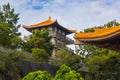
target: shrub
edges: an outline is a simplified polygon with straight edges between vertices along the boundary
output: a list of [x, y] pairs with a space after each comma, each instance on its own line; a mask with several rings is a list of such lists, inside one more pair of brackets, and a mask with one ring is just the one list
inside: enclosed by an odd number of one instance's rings
[[37, 71], [35, 72], [31, 72], [22, 79], [23, 80], [51, 80], [52, 78], [50, 74], [49, 74], [45, 71]]
[[84, 80], [81, 76], [80, 74], [73, 70], [71, 70], [71, 68], [65, 65], [62, 65], [58, 71], [57, 72], [54, 78], [52, 78], [50, 74], [49, 74], [45, 71], [41, 71], [31, 72], [22, 79], [23, 80]]
[[57, 72], [54, 79], [52, 80], [84, 80], [79, 73], [78, 74], [75, 70], [71, 70], [71, 68], [67, 66], [64, 64], [64, 66], [63, 64]]

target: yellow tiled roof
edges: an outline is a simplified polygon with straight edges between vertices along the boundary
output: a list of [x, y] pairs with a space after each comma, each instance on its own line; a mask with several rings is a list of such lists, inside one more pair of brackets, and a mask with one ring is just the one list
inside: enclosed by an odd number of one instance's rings
[[84, 39], [95, 38], [104, 36], [109, 35], [116, 32], [120, 30], [120, 25], [118, 26], [113, 27], [109, 28], [97, 29], [95, 29], [95, 32], [91, 32], [87, 33], [76, 32], [75, 36], [73, 36], [77, 39], [82, 38], [80, 39]]
[[54, 23], [56, 21], [51, 20], [51, 17], [49, 17], [49, 19], [45, 21], [35, 24], [29, 26], [25, 26], [25, 25], [22, 27], [27, 28], [32, 28], [45, 26], [49, 25]]

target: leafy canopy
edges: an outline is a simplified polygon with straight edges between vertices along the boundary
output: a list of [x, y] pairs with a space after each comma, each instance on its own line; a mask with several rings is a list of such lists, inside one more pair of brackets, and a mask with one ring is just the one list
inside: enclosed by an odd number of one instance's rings
[[70, 52], [63, 48], [62, 48], [57, 51], [55, 56], [57, 57], [50, 63], [57, 66], [62, 66], [60, 65], [65, 64], [69, 66], [73, 69], [78, 70], [81, 66], [80, 62], [81, 60], [81, 56], [78, 56], [80, 55], [70, 53]]
[[16, 11], [15, 10], [11, 8], [9, 3], [6, 3], [8, 4], [4, 4], [3, 6], [0, 6], [1, 7], [0, 10], [0, 21], [4, 22], [9, 24], [11, 26], [9, 26], [12, 33], [16, 35], [20, 35], [20, 33], [18, 33], [18, 29], [20, 26], [21, 25], [17, 25], [19, 18], [19, 14], [14, 12]]
[[71, 68], [67, 66], [64, 64], [63, 64], [57, 72], [54, 79], [52, 80], [84, 80], [81, 76], [80, 74], [73, 70], [71, 70]]
[[19, 37], [13, 34], [11, 30], [10, 29], [10, 25], [7, 23], [0, 21], [0, 46], [3, 46], [9, 48], [15, 49], [16, 48], [20, 48], [22, 43], [22, 39]]
[[20, 48], [22, 43], [22, 42], [21, 38], [17, 35], [20, 35], [19, 31], [18, 33], [18, 27], [19, 29], [20, 25], [17, 25], [19, 18], [19, 14], [16, 14], [14, 10], [14, 9], [11, 8], [9, 3], [7, 4], [6, 4], [2, 6], [0, 6], [1, 7], [0, 10], [0, 38], [1, 36], [0, 41], [0, 45], [5, 47], [15, 49], [16, 48]]
[[8, 47], [6, 46], [10, 45], [10, 39], [11, 35], [9, 35], [11, 32], [8, 24], [4, 23], [5, 22], [0, 22], [0, 38], [1, 36], [0, 41], [0, 45], [5, 46], [3, 47]]
[[24, 58], [23, 53], [18, 51], [14, 50], [5, 49], [0, 47], [0, 75], [3, 74], [1, 75], [5, 75], [10, 78], [14, 80], [18, 80], [16, 79], [20, 78], [20, 66], [21, 60], [25, 59]]
[[50, 74], [49, 74], [45, 71], [37, 71], [35, 72], [31, 72], [22, 79], [23, 80], [51, 80], [52, 78]]
[[[118, 53], [114, 51], [101, 48], [91, 45], [78, 45], [76, 48], [77, 55], [78, 53], [81, 56], [83, 56], [83, 63], [85, 63], [85, 68], [90, 74], [94, 74], [95, 75], [94, 80], [100, 80], [102, 78], [104, 80], [115, 80], [120, 79], [120, 77], [118, 77], [120, 73], [120, 66], [119, 68], [120, 60], [119, 61], [120, 57], [119, 53]], [[97, 29], [102, 28], [106, 28], [113, 27], [119, 25], [120, 25], [120, 23], [116, 22], [116, 20], [112, 20], [114, 21], [110, 21], [102, 26], [98, 26], [96, 27], [96, 26], [91, 28], [85, 29], [84, 32], [94, 32], [94, 28], [97, 28]], [[90, 75], [91, 78], [94, 76]]]
[[67, 66], [64, 64], [63, 64], [57, 72], [54, 78], [52, 78], [50, 74], [49, 74], [45, 71], [41, 71], [31, 72], [27, 75], [25, 77], [24, 76], [22, 80], [84, 80], [81, 76], [80, 74], [73, 70], [71, 70], [71, 68]]
[[38, 60], [40, 60], [41, 62], [45, 62], [44, 61], [49, 59], [49, 57], [47, 53], [44, 49], [34, 48], [32, 50], [32, 56]]
[[34, 30], [32, 31], [32, 35], [30, 35], [28, 39], [24, 42], [24, 47], [23, 48], [25, 51], [32, 52], [32, 48], [35, 48], [44, 49], [48, 54], [50, 56], [54, 47], [54, 46], [51, 41], [51, 36], [49, 36], [49, 34], [48, 30], [44, 29], [41, 30], [43, 31], [38, 30]]
[[85, 33], [90, 32], [94, 32], [95, 30], [93, 29], [97, 28], [95, 29], [108, 28], [113, 27], [119, 25], [120, 25], [120, 23], [115, 20], [111, 20], [113, 21], [110, 21], [103, 25], [97, 26], [90, 28], [84, 29], [84, 32], [87, 32]]

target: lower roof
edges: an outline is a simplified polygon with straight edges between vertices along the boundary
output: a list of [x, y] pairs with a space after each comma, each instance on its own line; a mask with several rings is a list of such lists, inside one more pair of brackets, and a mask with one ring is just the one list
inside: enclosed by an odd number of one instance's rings
[[107, 36], [108, 36], [117, 32], [120, 31], [120, 24], [119, 26], [115, 26], [110, 28], [96, 29], [95, 28], [95, 32], [91, 32], [87, 33], [76, 32], [75, 36], [73, 37], [76, 39], [90, 39], [101, 38]]
[[113, 50], [120, 52], [120, 26], [115, 26], [115, 27], [100, 29], [96, 29], [95, 32], [88, 33], [84, 33], [76, 32], [75, 37], [74, 35], [75, 40], [75, 44], [79, 45], [82, 44], [88, 44], [96, 46], [105, 48]]

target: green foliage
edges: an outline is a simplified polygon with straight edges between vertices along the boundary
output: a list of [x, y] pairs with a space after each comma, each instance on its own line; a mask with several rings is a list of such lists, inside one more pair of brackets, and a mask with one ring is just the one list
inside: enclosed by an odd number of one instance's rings
[[4, 72], [6, 70], [5, 67], [5, 62], [3, 61], [4, 57], [4, 53], [0, 51], [0, 73]]
[[9, 3], [4, 5], [3, 5], [0, 10], [0, 37], [1, 35], [0, 41], [0, 45], [4, 46], [5, 47], [14, 49], [19, 48], [20, 48], [22, 43], [22, 39], [16, 35], [20, 35], [20, 33], [18, 33], [18, 29], [20, 26], [21, 25], [17, 25], [18, 20], [19, 20], [18, 16], [20, 15], [18, 14], [16, 14], [13, 8], [12, 10]]
[[8, 47], [6, 46], [10, 45], [10, 39], [11, 35], [9, 35], [11, 32], [8, 24], [4, 23], [5, 22], [0, 22], [0, 38], [1, 36], [0, 41], [0, 45], [5, 46], [3, 47]]
[[90, 55], [89, 58], [86, 59], [86, 62], [88, 66], [89, 71], [92, 73], [96, 74], [98, 79], [99, 79], [101, 75], [105, 80], [109, 79], [113, 80], [113, 79], [117, 80], [115, 79], [120, 79], [120, 77], [115, 78], [117, 77], [115, 76], [119, 76], [120, 72], [120, 66], [119, 68], [120, 61], [120, 57], [119, 53], [117, 53], [114, 51], [110, 51], [103, 49], [99, 50], [101, 49], [98, 50], [97, 48], [96, 53], [95, 55]]
[[4, 5], [3, 5], [0, 10], [0, 21], [4, 22], [9, 24], [11, 26], [9, 26], [11, 31], [13, 34], [17, 34], [18, 35], [19, 34], [20, 36], [20, 33], [18, 33], [18, 29], [20, 26], [21, 25], [17, 25], [19, 18], [19, 14], [15, 13], [14, 9], [11, 8], [9, 3], [8, 3]]
[[84, 80], [81, 76], [80, 74], [73, 70], [71, 70], [71, 68], [65, 65], [62, 65], [58, 71], [57, 72], [54, 79], [52, 80]]
[[40, 60], [42, 62], [49, 59], [47, 58], [49, 57], [47, 53], [44, 49], [34, 48], [32, 50], [32, 56], [38, 60]]
[[23, 80], [51, 80], [52, 78], [50, 74], [49, 74], [45, 71], [37, 71], [35, 72], [31, 72], [22, 79]]
[[10, 40], [11, 44], [10, 47], [11, 49], [15, 49], [18, 48], [16, 49], [22, 48], [23, 42], [23, 41], [19, 36], [13, 35], [12, 35]]
[[120, 25], [120, 23], [118, 22], [115, 21], [117, 20], [113, 20], [108, 22], [102, 26], [97, 26], [90, 28], [84, 29], [84, 33], [85, 31], [86, 33], [89, 32], [94, 32], [95, 30], [94, 29], [109, 28], [115, 26]]
[[[81, 61], [86, 65], [85, 68], [89, 73], [90, 71], [90, 74], [94, 74], [95, 76], [95, 80], [100, 80], [102, 78], [104, 80], [116, 80], [120, 78], [120, 77], [118, 77], [120, 72], [119, 68], [120, 69], [119, 65], [120, 63], [119, 61], [120, 57], [120, 56], [117, 52], [101, 48], [95, 47], [97, 46], [87, 45], [80, 45], [76, 47], [76, 50], [77, 54], [81, 56], [83, 60]], [[110, 21], [102, 26], [97, 26], [96, 28], [96, 26], [91, 28], [85, 29], [84, 32], [94, 32], [94, 28], [98, 29], [102, 28], [106, 28], [113, 27], [119, 25], [120, 25], [120, 23], [116, 22], [116, 20], [112, 20], [114, 21]], [[89, 78], [92, 78], [92, 75], [90, 75]]]
[[113, 20], [111, 22], [110, 20], [107, 24], [103, 24], [105, 25], [103, 26], [107, 28], [115, 26], [120, 25], [120, 23], [118, 22], [115, 21], [117, 20]]
[[91, 79], [92, 77], [91, 73], [92, 74], [96, 75], [95, 76], [95, 80], [100, 80], [101, 77], [103, 80], [111, 79], [109, 80], [115, 80], [120, 79], [120, 77], [118, 77], [120, 73], [120, 65], [119, 67], [120, 61], [120, 57], [119, 53], [118, 53], [114, 51], [101, 48], [100, 48], [93, 46], [89, 45], [85, 45], [77, 49], [78, 54], [84, 57], [82, 58], [85, 60], [83, 60], [86, 66], [85, 65], [85, 69], [89, 72], [90, 75], [89, 76]]
[[78, 70], [81, 68], [81, 63], [80, 63], [82, 58], [78, 55], [70, 53], [70, 52], [63, 48], [62, 48], [56, 52], [56, 58], [50, 63], [57, 66], [62, 66], [60, 65], [65, 64], [69, 66], [73, 69]]
[[64, 66], [63, 64], [57, 72], [54, 78], [52, 78], [50, 74], [49, 74], [45, 71], [41, 71], [31, 72], [24, 77], [23, 78], [22, 80], [84, 80], [81, 76], [80, 74], [73, 70], [71, 70], [71, 68], [65, 65]]
[[24, 57], [22, 53], [15, 50], [14, 51], [10, 51], [8, 50], [6, 54], [6, 51], [2, 50], [5, 52], [0, 52], [0, 74], [5, 75], [13, 79], [14, 80], [16, 80], [20, 78], [20, 73], [19, 75], [20, 71], [20, 65], [21, 59], [25, 58]]
[[19, 37], [13, 34], [10, 29], [10, 25], [6, 23], [2, 22], [0, 22], [0, 37], [1, 35], [0, 41], [0, 45], [5, 47], [15, 49], [16, 48], [20, 48], [22, 43], [22, 39]]
[[88, 28], [83, 30], [85, 31], [84, 32], [88, 33], [89, 32], [94, 32], [94, 28]]
[[32, 48], [35, 48], [44, 49], [48, 54], [50, 56], [54, 47], [51, 41], [50, 42], [51, 38], [49, 35], [48, 30], [44, 29], [42, 31], [38, 30], [33, 30], [32, 33], [34, 34], [30, 35], [31, 36], [27, 39], [28, 40], [24, 42], [24, 44], [23, 48], [25, 51], [32, 52]]
[[5, 70], [5, 63], [2, 61], [0, 61], [0, 72], [4, 72]]

